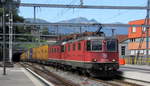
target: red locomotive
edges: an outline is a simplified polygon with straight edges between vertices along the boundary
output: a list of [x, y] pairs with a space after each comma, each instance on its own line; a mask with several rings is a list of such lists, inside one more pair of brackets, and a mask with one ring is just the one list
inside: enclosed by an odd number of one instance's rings
[[[117, 71], [119, 67], [119, 61], [118, 63], [119, 58], [118, 53], [118, 42], [116, 38], [112, 37], [107, 37], [101, 32], [96, 33], [94, 32], [87, 32], [83, 34], [75, 34], [71, 36], [64, 37], [63, 40], [59, 41], [53, 45], [49, 45], [48, 48], [48, 61], [44, 60], [47, 64], [55, 66], [62, 68], [64, 68], [68, 70], [72, 70], [73, 69], [78, 70], [82, 72], [90, 74], [90, 75], [95, 77], [104, 76], [112, 76], [113, 74], [113, 73]], [[35, 59], [33, 60], [37, 60], [39, 59]]]
[[116, 72], [119, 67], [118, 58], [119, 60], [118, 53], [118, 42], [116, 38], [112, 37], [108, 37], [104, 36], [102, 32], [98, 33], [98, 34], [93, 32], [89, 33], [88, 32], [84, 33], [87, 35], [83, 36], [82, 34], [81, 38], [79, 34], [76, 34], [70, 37], [66, 37], [66, 39], [64, 38], [66, 41], [59, 42], [51, 46], [49, 46], [49, 62], [53, 64], [57, 64], [58, 66], [67, 68], [68, 69], [74, 69], [79, 70], [83, 72], [85, 72], [93, 76], [99, 77], [100, 76], [106, 76], [111, 75], [115, 72]]

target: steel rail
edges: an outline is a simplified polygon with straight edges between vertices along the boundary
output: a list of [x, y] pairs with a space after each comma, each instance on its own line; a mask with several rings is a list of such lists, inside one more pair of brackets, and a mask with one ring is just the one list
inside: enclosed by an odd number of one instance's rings
[[112, 9], [110, 10], [115, 9], [131, 10], [145, 10], [150, 9], [150, 8], [149, 8], [145, 6], [101, 6], [87, 5], [72, 5], [58, 4], [43, 4], [29, 3], [20, 3], [20, 6], [25, 7], [40, 7], [55, 8], [73, 8], [88, 9]]
[[[125, 24], [120, 24], [106, 23], [100, 24], [102, 23], [13, 23], [14, 26], [64, 26], [75, 27], [79, 27], [84, 26], [85, 27], [94, 26], [98, 26], [102, 25], [104, 27], [150, 27], [150, 25], [141, 25], [133, 24], [135, 25]], [[9, 25], [9, 23], [6, 23], [6, 25]], [[1, 22], [0, 25], [1, 26], [2, 26]]]

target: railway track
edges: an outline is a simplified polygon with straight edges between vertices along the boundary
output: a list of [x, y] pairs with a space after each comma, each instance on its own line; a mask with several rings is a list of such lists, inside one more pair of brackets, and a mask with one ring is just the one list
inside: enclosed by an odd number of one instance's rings
[[90, 78], [90, 79], [100, 82], [108, 84], [112, 86], [142, 86], [137, 84], [136, 84], [128, 82], [121, 80], [115, 80], [117, 79], [113, 80], [104, 80], [92, 78]]
[[[117, 78], [112, 79], [114, 78], [110, 79], [105, 79], [99, 78], [87, 77], [91, 80], [92, 80], [103, 83], [104, 85], [105, 86], [109, 85], [114, 86], [140, 86], [142, 85], [138, 85], [138, 84], [125, 81], [123, 77], [117, 76], [120, 78], [115, 79]], [[86, 77], [88, 76], [84, 76], [82, 77]]]
[[[63, 79], [66, 77], [63, 76], [60, 77], [58, 74], [54, 73], [53, 73], [50, 71], [49, 71], [48, 67], [50, 66], [46, 66], [37, 64], [33, 64], [29, 63], [31, 64], [24, 64], [26, 67], [27, 65], [31, 67], [29, 68], [38, 74], [43, 77], [47, 80], [53, 83], [57, 86], [80, 86], [80, 84], [73, 83], [72, 81], [67, 81], [69, 80]], [[89, 82], [94, 81], [96, 81], [96, 83], [101, 83], [101, 85], [106, 86], [142, 86], [134, 83], [132, 83], [128, 82], [121, 79], [122, 80], [117, 79], [107, 80], [103, 79], [99, 79], [85, 76], [81, 75], [77, 75], [76, 73], [76, 76], [81, 76], [79, 77], [87, 78]], [[62, 72], [64, 71], [59, 70]], [[64, 78], [63, 78], [61, 77], [65, 77]], [[98, 86], [97, 84], [96, 86]]]
[[[21, 63], [21, 66], [25, 68], [26, 69], [30, 69], [31, 70], [45, 79], [50, 82], [55, 86], [79, 86], [79, 85], [67, 80], [66, 80], [63, 78], [51, 72], [46, 70], [46, 69], [37, 68], [35, 65], [35, 64]], [[47, 85], [49, 86], [48, 83]]]

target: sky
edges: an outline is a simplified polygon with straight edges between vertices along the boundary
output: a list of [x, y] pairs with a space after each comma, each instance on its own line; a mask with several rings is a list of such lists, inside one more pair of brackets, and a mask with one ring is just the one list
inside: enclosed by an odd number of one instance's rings
[[[117, 23], [115, 22], [128, 23], [130, 21], [135, 20], [142, 19], [146, 17], [146, 11], [144, 10], [114, 10], [90, 9], [77, 9], [59, 8], [36, 8], [37, 18], [43, 19], [50, 22], [56, 22], [64, 20], [67, 20], [78, 17], [84, 17], [88, 19], [94, 19], [101, 23]], [[147, 4], [147, 0], [84, 0], [84, 4], [87, 5], [97, 5], [102, 6], [100, 5], [117, 6], [146, 6]], [[80, 4], [80, 0], [21, 0], [22, 3], [35, 3], [58, 4]], [[19, 11], [20, 9], [19, 15], [24, 17], [25, 18], [33, 18], [33, 7], [20, 7]]]

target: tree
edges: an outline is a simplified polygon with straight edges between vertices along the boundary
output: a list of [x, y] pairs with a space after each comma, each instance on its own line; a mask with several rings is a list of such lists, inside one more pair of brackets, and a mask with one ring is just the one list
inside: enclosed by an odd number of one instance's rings
[[42, 30], [42, 34], [47, 35], [49, 35], [48, 27], [44, 27]]

